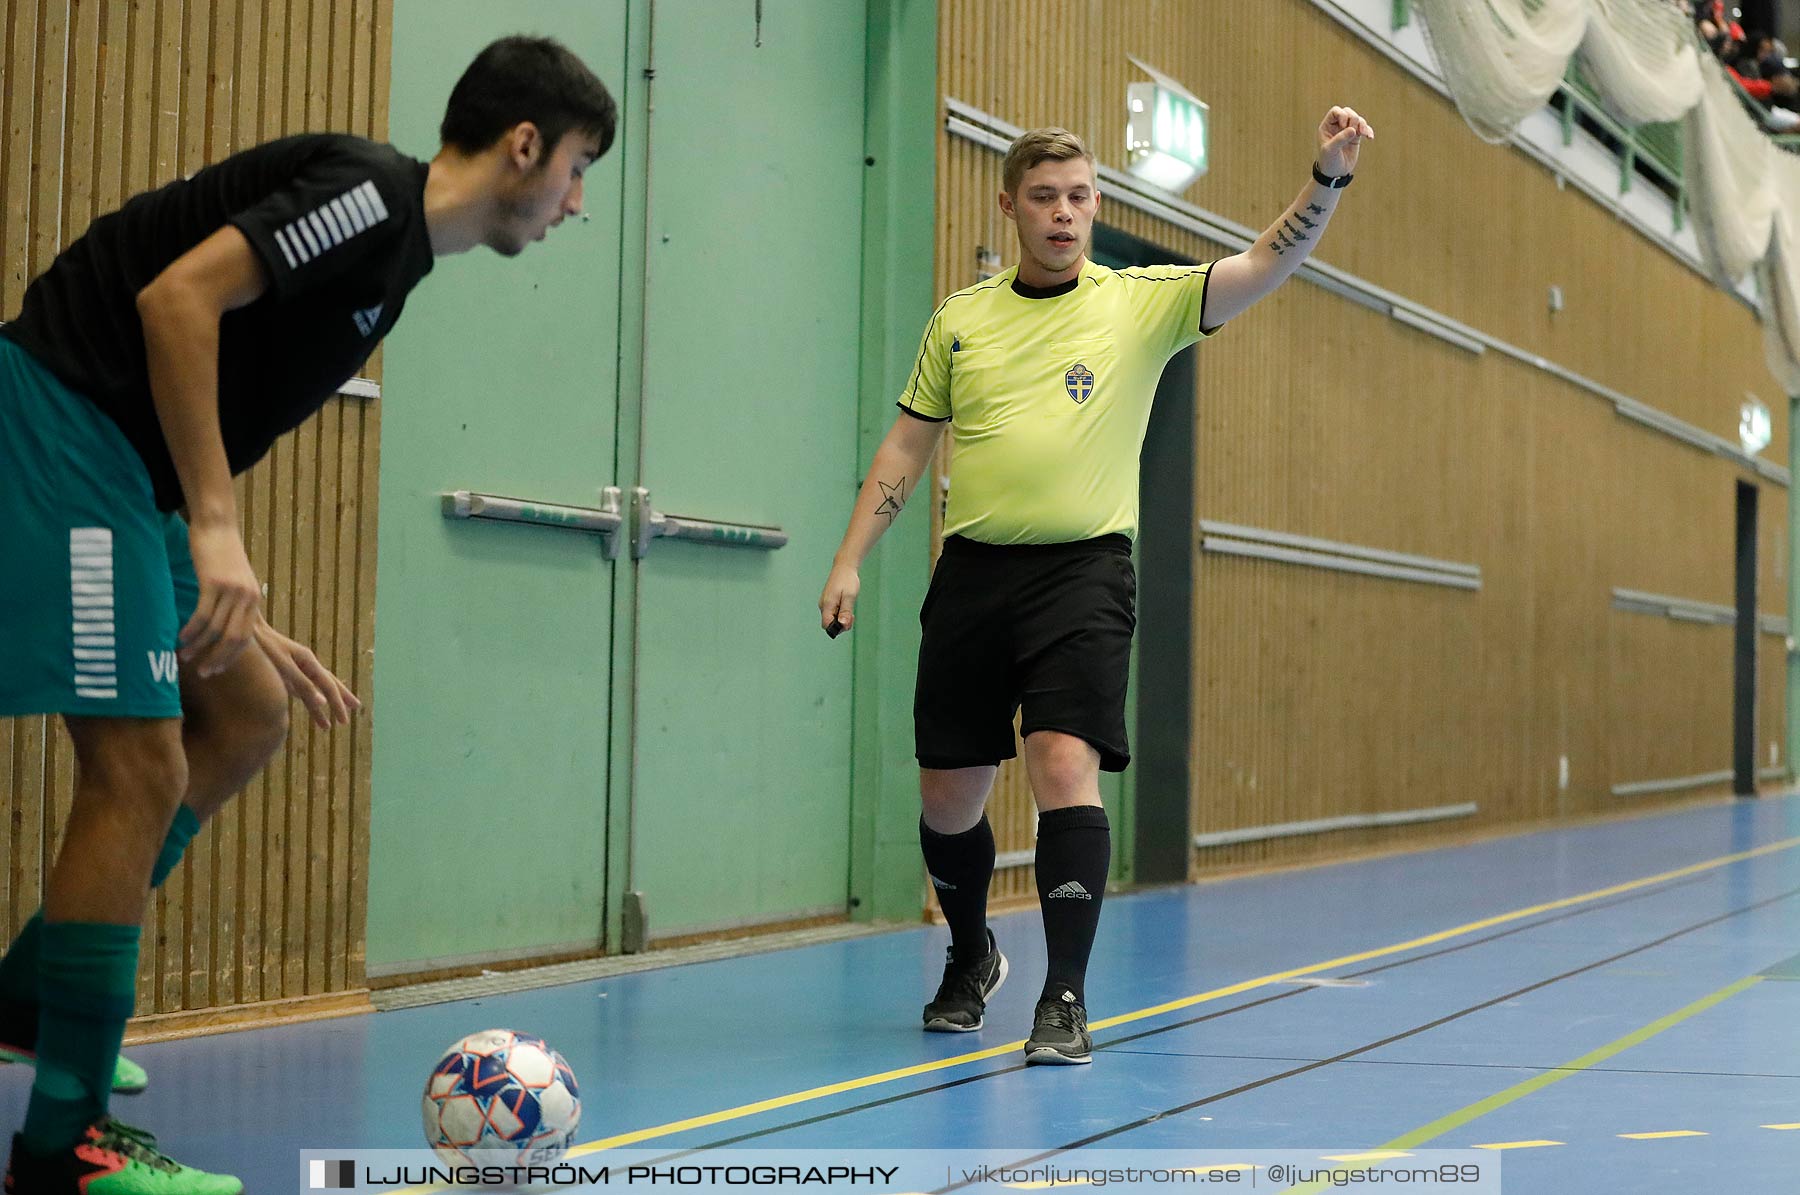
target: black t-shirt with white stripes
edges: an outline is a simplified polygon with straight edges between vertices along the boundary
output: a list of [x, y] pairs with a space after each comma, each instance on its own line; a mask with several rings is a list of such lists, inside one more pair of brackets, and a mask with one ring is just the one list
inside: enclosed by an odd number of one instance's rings
[[146, 463], [160, 508], [173, 510], [183, 498], [151, 397], [136, 295], [170, 263], [227, 223], [241, 230], [265, 265], [269, 288], [256, 302], [225, 315], [220, 326], [219, 401], [224, 444], [233, 474], [260, 460], [274, 440], [309, 417], [359, 370], [376, 344], [396, 322], [407, 295], [434, 264], [422, 202], [428, 167], [386, 145], [347, 135], [322, 134], [288, 137], [236, 154], [189, 177], [130, 199], [119, 211], [97, 219], [26, 291], [20, 316], [0, 329], [117, 422]]

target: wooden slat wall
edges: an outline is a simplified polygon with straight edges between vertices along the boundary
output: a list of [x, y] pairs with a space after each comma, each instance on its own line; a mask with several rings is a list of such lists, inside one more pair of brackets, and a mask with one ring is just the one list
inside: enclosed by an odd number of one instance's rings
[[1727, 626], [1693, 624], [1627, 612], [1613, 613], [1610, 668], [1612, 687], [1610, 731], [1615, 784], [1729, 771], [1732, 765], [1732, 629]]
[[[25, 287], [92, 219], [140, 192], [265, 140], [302, 131], [343, 131], [385, 137], [393, 0], [8, 0], [0, 22], [0, 319], [16, 314]], [[284, 753], [206, 828], [155, 900], [147, 923], [139, 986], [139, 1013], [164, 1028], [198, 1012], [272, 1002], [321, 1003], [363, 987], [370, 708], [347, 731], [315, 732], [299, 709]], [[238, 496], [251, 562], [267, 585], [270, 622], [306, 643], [360, 694], [368, 695], [374, 607], [374, 541], [379, 409], [364, 399], [340, 399], [276, 446], [267, 460], [238, 481]], [[0, 925], [13, 931], [37, 908], [74, 783], [70, 744], [55, 719], [0, 720], [0, 787], [10, 804], [0, 835], [6, 859]]]
[[[1255, 842], [1196, 853], [1195, 869], [1276, 863], [1425, 840], [1437, 835], [1686, 799], [1610, 796], [1613, 784], [1718, 771], [1730, 766], [1730, 632], [1612, 610], [1614, 586], [1731, 605], [1736, 466], [1622, 419], [1594, 395], [1495, 353], [1473, 356], [1305, 283], [1291, 283], [1198, 352], [1197, 516], [1480, 565], [1483, 589], [1470, 593], [1209, 554], [1197, 561], [1193, 829], [1207, 831], [1477, 801], [1479, 816], [1451, 823]], [[1128, 54], [1184, 81], [1212, 106], [1212, 173], [1187, 191], [1187, 200], [1258, 229], [1277, 216], [1304, 182], [1318, 120], [1334, 102], [1357, 106], [1379, 133], [1320, 250], [1324, 259], [1733, 441], [1743, 394], [1759, 394], [1775, 417], [1768, 461], [1787, 461], [1788, 405], [1765, 370], [1754, 314], [1519, 153], [1478, 142], [1451, 107], [1304, 0], [1262, 4], [1249, 22], [1229, 6], [1146, 0], [941, 0], [940, 90], [1019, 127], [1058, 123], [1084, 134], [1104, 165], [1124, 167], [1125, 84], [1141, 79]], [[999, 154], [940, 135], [936, 274], [940, 296], [974, 282], [978, 246], [1017, 260], [1011, 228], [995, 212]], [[1760, 610], [1786, 612], [1787, 490], [1761, 484]], [[1001, 851], [1029, 849], [1034, 821], [1022, 767], [1004, 768], [992, 812]], [[1183, 257], [1209, 261], [1222, 248], [1146, 215], [1102, 202], [1101, 219]], [[1785, 721], [1785, 663], [1778, 640], [1764, 636], [1758, 752], [1764, 765]], [[1029, 868], [996, 876], [996, 899], [1031, 894]], [[1270, 75], [1271, 53], [1307, 69]], [[1566, 310], [1548, 311], [1550, 285], [1563, 287]]]

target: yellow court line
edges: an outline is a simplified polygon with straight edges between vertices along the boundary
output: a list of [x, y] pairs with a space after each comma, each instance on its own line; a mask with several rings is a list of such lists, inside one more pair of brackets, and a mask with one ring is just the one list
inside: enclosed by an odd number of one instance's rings
[[1290, 979], [1423, 947], [1532, 916], [1583, 904], [1800, 846], [1800, 837], [1793, 837], [1750, 850], [1720, 857], [1651, 876], [1498, 915], [1407, 941], [1248, 981], [1092, 1023], [1090, 1029], [1100, 1029], [1128, 1023]]
[[1791, 1131], [1792, 1130], [1800, 1130], [1800, 1123], [1791, 1123], [1787, 1124], [1770, 1124], [1759, 1126], [1766, 1129]]
[[[1508, 912], [1395, 944], [1268, 975], [1092, 1023], [1090, 1028], [1099, 1030], [1218, 1000], [1290, 979], [1409, 951], [1536, 915], [1586, 903], [1800, 846], [1800, 836], [1582, 894]], [[697, 1128], [711, 1126], [810, 1101], [1014, 1053], [1025, 1045], [1022, 1040], [983, 1050], [818, 1087], [733, 1108], [607, 1137], [570, 1150], [571, 1157], [627, 1146]]]
[[1666, 1131], [1616, 1134], [1619, 1138], [1639, 1140], [1649, 1140], [1703, 1136], [1708, 1134], [1702, 1131], [1686, 1130]]
[[[1800, 835], [1757, 847], [1584, 893], [1507, 912], [1409, 940], [1244, 981], [1091, 1023], [1090, 1028], [1097, 1030], [1138, 1021], [1236, 995], [1303, 976], [1413, 950], [1548, 912], [1569, 908], [1798, 847]], [[572, 1148], [563, 1156], [573, 1158], [625, 1147], [695, 1129], [709, 1127], [821, 1099], [1015, 1053], [1023, 1048], [1023, 1039], [977, 1051], [833, 1083], [595, 1140]], [[417, 1195], [440, 1188], [425, 1186], [394, 1190], [390, 1195]]]
[[1386, 1143], [1381, 1148], [1414, 1148], [1463, 1126], [1489, 1113], [1610, 1059], [1713, 1007], [1762, 981], [1763, 976], [1753, 975], [1738, 980], [1671, 1013], [1562, 1065], [1543, 1072]]
[[[1715, 1006], [1762, 981], [1763, 975], [1752, 975], [1739, 980], [1558, 1067], [1552, 1068], [1383, 1144], [1379, 1149], [1414, 1149], [1535, 1092], [1589, 1069]], [[1565, 1143], [1547, 1140], [1473, 1145], [1475, 1149], [1500, 1150], [1558, 1145]], [[1310, 1183], [1287, 1188], [1282, 1195], [1307, 1195], [1324, 1190], [1323, 1184]]]
[[1564, 1142], [1549, 1140], [1527, 1140], [1522, 1141], [1495, 1143], [1476, 1145], [1471, 1148], [1493, 1151], [1502, 1151], [1515, 1149], [1538, 1148], [1564, 1145]]
[[[1090, 1028], [1098, 1030], [1132, 1022], [1235, 995], [1294, 978], [1420, 948], [1543, 913], [1587, 903], [1800, 846], [1800, 837], [1792, 837], [1754, 849], [1724, 856], [1585, 893], [1508, 912], [1399, 943], [1264, 976], [1092, 1023]], [[651, 1139], [718, 1124], [819, 1099], [1013, 1053], [1023, 1048], [1023, 1039], [992, 1048], [809, 1089], [732, 1108], [612, 1136], [581, 1145], [568, 1152], [574, 1156], [634, 1145]]]
[[1355, 1162], [1384, 1160], [1412, 1156], [1408, 1151], [1394, 1150], [1372, 1150], [1363, 1152], [1338, 1155], [1325, 1155], [1323, 1161]]

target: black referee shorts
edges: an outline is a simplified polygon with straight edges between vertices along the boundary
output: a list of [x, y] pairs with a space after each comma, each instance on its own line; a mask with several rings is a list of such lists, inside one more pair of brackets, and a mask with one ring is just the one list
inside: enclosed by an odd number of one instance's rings
[[947, 537], [921, 611], [922, 637], [915, 698], [916, 757], [923, 768], [945, 769], [996, 764], [1017, 755], [1012, 719], [1022, 706], [1021, 733], [1052, 729], [1086, 740], [1100, 752], [1102, 771], [1121, 772], [1130, 761], [1125, 712], [1131, 640], [1135, 627], [1135, 578], [1129, 537], [1115, 534], [1089, 540], [1055, 544], [991, 545], [956, 536]]

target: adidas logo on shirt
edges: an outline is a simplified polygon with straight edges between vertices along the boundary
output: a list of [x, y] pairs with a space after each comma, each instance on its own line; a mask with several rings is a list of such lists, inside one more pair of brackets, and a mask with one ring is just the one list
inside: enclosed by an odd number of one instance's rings
[[352, 318], [360, 334], [365, 337], [370, 336], [379, 324], [384, 306], [378, 303], [372, 307], [353, 312]]
[[1092, 896], [1078, 881], [1069, 881], [1055, 888], [1047, 894], [1046, 899], [1056, 899], [1061, 898], [1068, 899], [1091, 900]]

